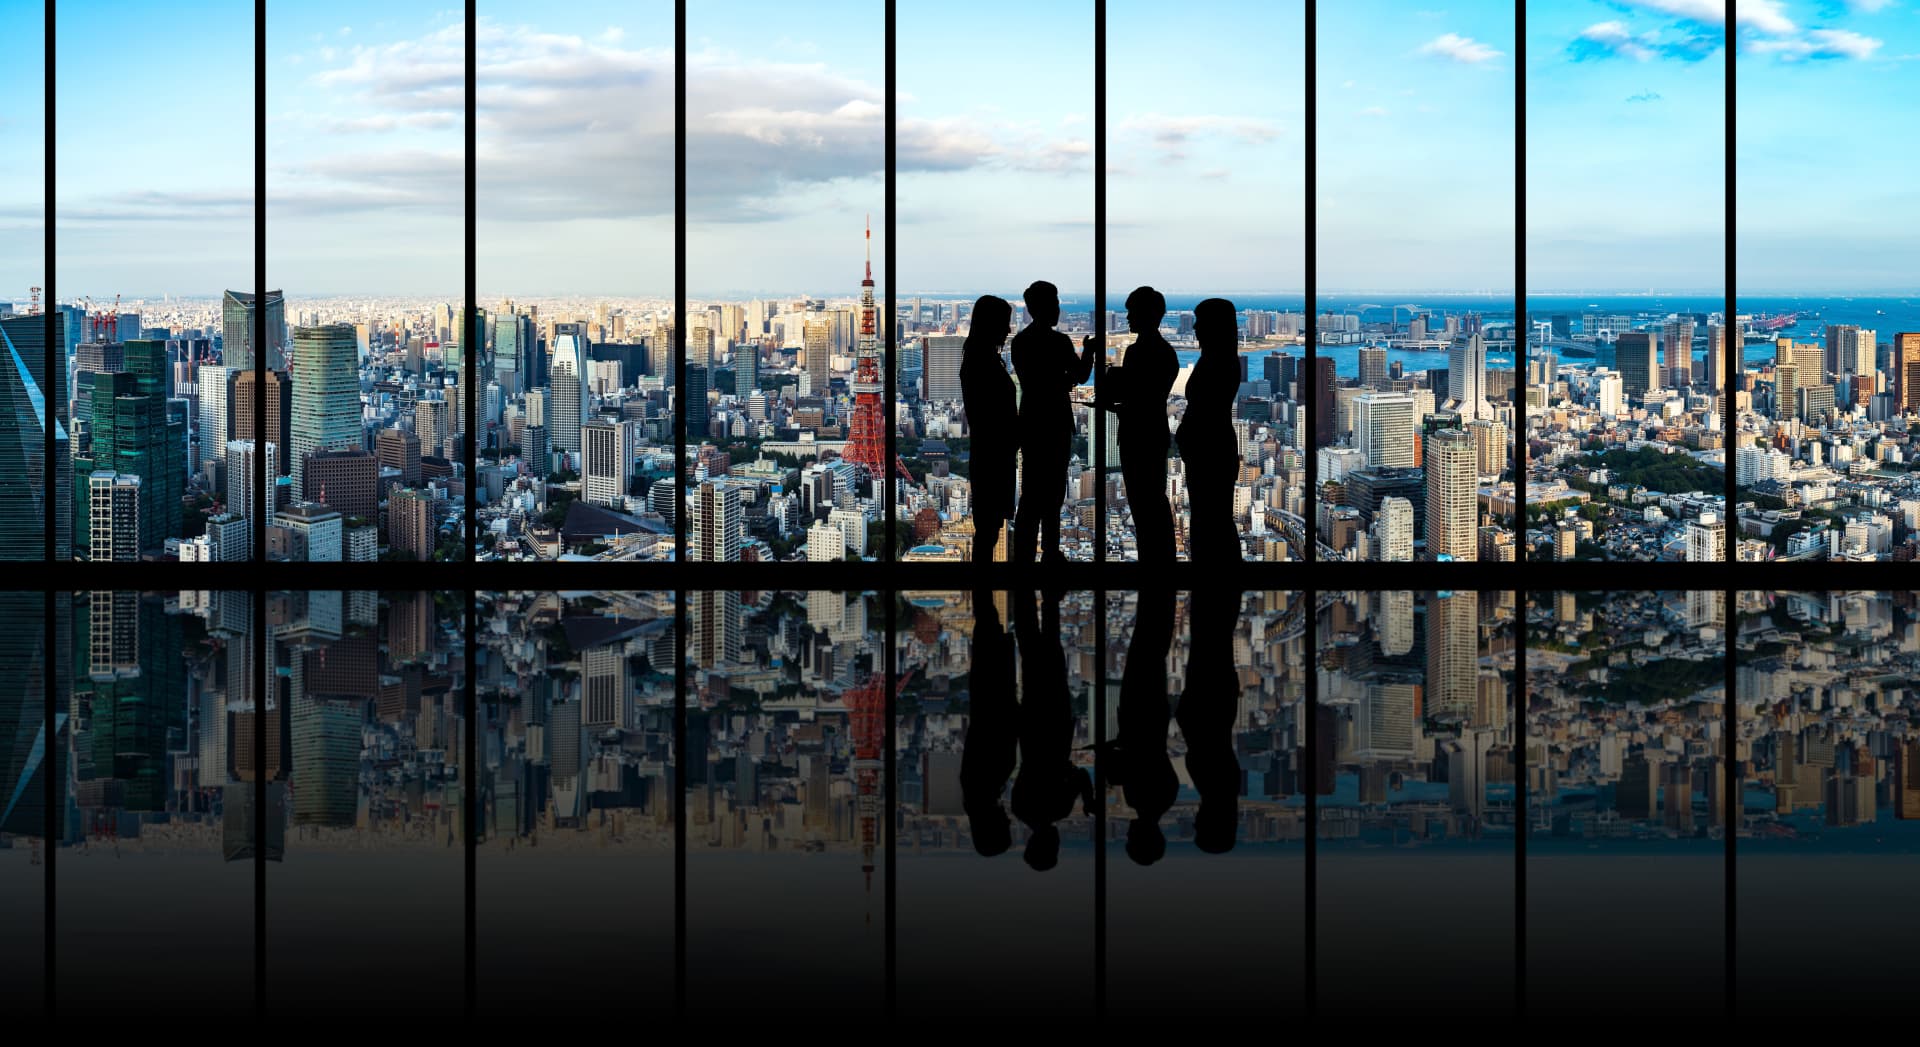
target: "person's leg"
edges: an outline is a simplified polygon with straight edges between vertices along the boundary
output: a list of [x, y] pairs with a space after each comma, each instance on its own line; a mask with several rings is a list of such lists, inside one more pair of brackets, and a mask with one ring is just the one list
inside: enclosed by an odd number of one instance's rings
[[1009, 551], [1008, 559], [1010, 563], [1025, 565], [1032, 562], [1037, 532], [1041, 519], [1038, 510], [1045, 497], [1035, 485], [1036, 478], [1044, 474], [1032, 456], [1028, 454], [1023, 461], [1020, 499], [1015, 515], [1012, 546]]
[[1165, 459], [1142, 456], [1126, 458], [1123, 451], [1123, 476], [1126, 482], [1128, 503], [1133, 517], [1141, 562], [1170, 562], [1173, 558], [1173, 543], [1171, 511], [1165, 495]]
[[1061, 512], [1067, 495], [1068, 485], [1067, 470], [1071, 453], [1070, 449], [1065, 453], [1057, 456], [1046, 473], [1052, 493], [1049, 504], [1042, 506], [1041, 526], [1043, 530], [1042, 561], [1060, 562], [1065, 560], [1064, 553], [1060, 546]]

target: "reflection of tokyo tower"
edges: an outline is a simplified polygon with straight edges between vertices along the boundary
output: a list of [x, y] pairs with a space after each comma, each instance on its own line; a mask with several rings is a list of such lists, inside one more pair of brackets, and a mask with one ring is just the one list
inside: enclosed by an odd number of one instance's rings
[[856, 782], [860, 840], [866, 887], [870, 893], [880, 804], [881, 748], [884, 743], [885, 681], [881, 674], [870, 674], [865, 683], [847, 693], [846, 700], [849, 708], [854, 752], [852, 767]]
[[[877, 484], [884, 473], [885, 453], [885, 415], [882, 396], [883, 385], [880, 349], [877, 333], [874, 282], [871, 271], [871, 222], [866, 229], [867, 254], [865, 274], [862, 284], [856, 371], [852, 385], [854, 404], [845, 456], [853, 464], [863, 469]], [[896, 469], [908, 480], [912, 476], [896, 458]]]

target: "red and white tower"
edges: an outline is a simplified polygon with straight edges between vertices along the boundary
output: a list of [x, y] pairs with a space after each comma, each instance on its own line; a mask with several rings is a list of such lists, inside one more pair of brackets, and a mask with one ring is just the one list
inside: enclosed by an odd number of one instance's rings
[[876, 486], [875, 495], [879, 497], [878, 485], [883, 483], [886, 475], [885, 426], [881, 349], [877, 334], [874, 282], [871, 270], [871, 229], [869, 220], [866, 231], [866, 268], [862, 286], [856, 371], [851, 388], [854, 395], [854, 403], [845, 458], [865, 471]]
[[870, 891], [878, 831], [882, 747], [884, 743], [885, 681], [881, 674], [872, 674], [865, 683], [847, 693], [851, 734], [854, 745], [854, 758], [851, 765], [856, 784], [856, 809], [866, 887]]

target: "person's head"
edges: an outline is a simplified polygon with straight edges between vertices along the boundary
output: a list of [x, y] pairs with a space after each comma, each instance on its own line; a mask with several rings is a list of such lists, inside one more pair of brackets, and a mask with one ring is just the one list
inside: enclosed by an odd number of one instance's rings
[[990, 294], [979, 298], [973, 306], [966, 346], [969, 350], [980, 349], [997, 352], [1010, 333], [1011, 319], [1011, 305], [1004, 299]]
[[1212, 854], [1226, 853], [1234, 848], [1237, 837], [1237, 802], [1214, 805], [1203, 802], [1195, 815], [1195, 843], [1202, 851]]
[[1060, 307], [1057, 287], [1051, 283], [1043, 280], [1032, 283], [1025, 291], [1023, 297], [1032, 322], [1044, 327], [1053, 327], [1058, 323]]
[[1033, 828], [1027, 842], [1023, 857], [1027, 865], [1035, 871], [1048, 871], [1057, 865], [1060, 847], [1060, 836], [1057, 828], [1050, 824]]
[[1137, 335], [1157, 330], [1166, 313], [1165, 297], [1151, 286], [1141, 286], [1132, 291], [1126, 300], [1129, 330]]
[[1125, 849], [1130, 858], [1138, 864], [1144, 866], [1153, 864], [1162, 858], [1166, 851], [1166, 840], [1157, 822], [1142, 818], [1136, 818], [1129, 823]]
[[972, 837], [976, 851], [981, 857], [994, 857], [1004, 853], [1010, 848], [1011, 842], [1010, 820], [1004, 808], [996, 803], [989, 808], [968, 811]]
[[1231, 301], [1221, 298], [1209, 298], [1199, 303], [1195, 309], [1194, 333], [1203, 352], [1211, 351], [1237, 352], [1238, 336], [1237, 311]]

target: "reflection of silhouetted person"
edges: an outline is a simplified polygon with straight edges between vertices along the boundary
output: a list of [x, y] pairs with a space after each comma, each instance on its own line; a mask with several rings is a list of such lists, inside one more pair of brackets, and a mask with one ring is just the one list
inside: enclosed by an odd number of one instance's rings
[[1030, 592], [1017, 593], [1016, 629], [1021, 667], [1021, 695], [1019, 721], [1020, 765], [1013, 785], [1011, 803], [1013, 813], [1026, 825], [1030, 833], [1024, 857], [1029, 866], [1042, 872], [1057, 864], [1061, 836], [1055, 822], [1069, 816], [1077, 799], [1092, 813], [1092, 781], [1087, 771], [1072, 764], [1073, 714], [1066, 674], [1066, 660], [1060, 637], [1057, 602], [1051, 595], [1044, 597], [1045, 616], [1036, 622], [1035, 602]]
[[1003, 299], [992, 295], [980, 297], [974, 305], [959, 375], [970, 433], [970, 477], [975, 528], [973, 559], [975, 563], [989, 563], [1003, 526], [1013, 512], [1016, 458], [1019, 445], [1014, 384], [999, 355], [1011, 327], [1011, 306]]
[[1104, 774], [1123, 788], [1126, 803], [1135, 813], [1127, 832], [1126, 852], [1136, 863], [1149, 866], [1165, 854], [1166, 844], [1159, 822], [1176, 800], [1179, 784], [1167, 748], [1170, 705], [1167, 684], [1166, 658], [1173, 631], [1174, 597], [1170, 590], [1140, 592], [1122, 678], [1117, 735], [1110, 745]]
[[1241, 556], [1238, 530], [1233, 516], [1234, 492], [1240, 465], [1238, 442], [1232, 423], [1233, 404], [1239, 388], [1237, 314], [1231, 301], [1212, 297], [1196, 306], [1194, 330], [1202, 352], [1187, 381], [1185, 392], [1186, 406], [1176, 437], [1185, 470], [1190, 507], [1189, 551], [1195, 563], [1239, 562]]
[[1019, 446], [1023, 456], [1020, 503], [1016, 515], [1011, 563], [1024, 564], [1032, 561], [1036, 537], [1043, 541], [1043, 561], [1064, 561], [1059, 538], [1061, 508], [1066, 492], [1066, 471], [1072, 455], [1074, 429], [1070, 390], [1089, 379], [1098, 343], [1091, 336], [1085, 341], [1083, 354], [1075, 354], [1070, 337], [1053, 329], [1061, 314], [1056, 287], [1045, 281], [1036, 281], [1023, 295], [1032, 321], [1013, 338], [1011, 356], [1021, 386], [1018, 420]]
[[1000, 799], [1014, 770], [1021, 715], [1016, 697], [1013, 642], [1003, 625], [991, 592], [979, 591], [973, 594], [974, 624], [968, 717], [959, 770], [963, 803], [977, 853], [990, 857], [1004, 853], [1011, 844], [1010, 821]]
[[1146, 563], [1171, 563], [1174, 558], [1173, 518], [1166, 497], [1166, 470], [1168, 443], [1167, 398], [1179, 370], [1176, 352], [1158, 331], [1166, 310], [1164, 297], [1151, 287], [1135, 288], [1127, 298], [1128, 324], [1137, 339], [1126, 349], [1124, 366], [1107, 366], [1099, 385], [1099, 402], [1116, 413], [1118, 444], [1127, 499], [1133, 517], [1139, 560]]
[[1201, 799], [1195, 822], [1196, 845], [1205, 852], [1222, 853], [1232, 849], [1236, 841], [1241, 777], [1234, 736], [1239, 706], [1239, 682], [1233, 654], [1233, 635], [1240, 604], [1240, 593], [1229, 588], [1193, 592], [1189, 605], [1190, 642], [1185, 685], [1175, 714], [1187, 747], [1186, 770]]

